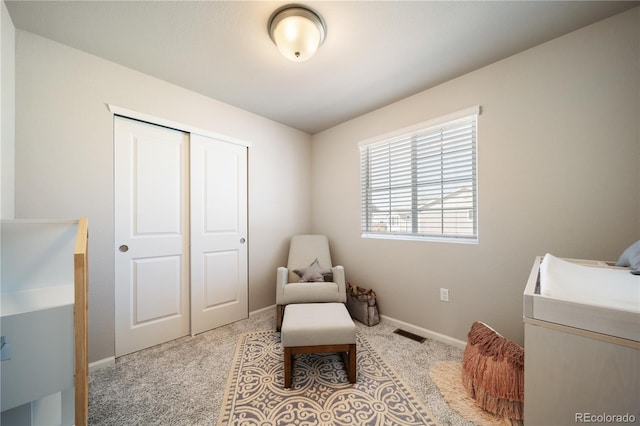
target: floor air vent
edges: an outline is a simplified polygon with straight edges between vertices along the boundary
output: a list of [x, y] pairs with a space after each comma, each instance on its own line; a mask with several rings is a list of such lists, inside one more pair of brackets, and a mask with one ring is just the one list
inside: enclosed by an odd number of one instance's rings
[[401, 329], [398, 329], [394, 330], [394, 333], [421, 343], [423, 343], [426, 339], [426, 338]]

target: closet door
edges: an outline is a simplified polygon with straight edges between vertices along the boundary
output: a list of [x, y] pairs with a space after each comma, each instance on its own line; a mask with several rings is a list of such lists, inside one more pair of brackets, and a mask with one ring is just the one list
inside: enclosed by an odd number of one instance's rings
[[190, 181], [191, 190], [191, 333], [195, 334], [248, 317], [247, 200], [247, 147], [191, 133]]
[[115, 184], [115, 292], [116, 357], [190, 334], [189, 294], [189, 190], [188, 185], [189, 135], [183, 132], [115, 116], [114, 166]]

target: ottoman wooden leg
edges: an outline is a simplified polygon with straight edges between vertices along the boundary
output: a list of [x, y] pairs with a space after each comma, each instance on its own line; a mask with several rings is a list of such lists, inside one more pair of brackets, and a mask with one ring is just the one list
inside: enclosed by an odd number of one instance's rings
[[356, 344], [349, 345], [348, 366], [348, 374], [350, 383], [356, 383]]
[[284, 347], [284, 388], [290, 388], [292, 384], [292, 352], [290, 347]]
[[343, 349], [348, 349], [347, 351], [341, 352], [342, 357], [348, 377], [350, 383], [356, 383], [357, 374], [356, 359], [356, 344], [350, 344]]

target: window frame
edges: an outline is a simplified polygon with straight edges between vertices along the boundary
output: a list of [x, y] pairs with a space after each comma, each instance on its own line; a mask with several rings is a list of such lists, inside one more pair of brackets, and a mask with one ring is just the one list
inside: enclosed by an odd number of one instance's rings
[[[362, 238], [430, 241], [479, 244], [478, 159], [478, 123], [482, 108], [478, 105], [420, 123], [379, 136], [362, 141], [358, 145], [360, 153], [360, 198], [361, 202], [360, 215], [360, 230]], [[472, 234], [459, 234], [443, 233], [415, 232], [419, 220], [417, 211], [419, 185], [416, 185], [418, 172], [413, 154], [414, 146], [418, 143], [415, 139], [422, 137], [426, 134], [430, 134], [461, 121], [473, 121], [472, 138], [470, 150], [471, 186], [470, 192], [472, 219]], [[390, 146], [394, 143], [398, 145], [410, 144], [412, 152], [411, 157], [412, 165], [408, 169], [411, 175], [411, 212], [407, 217], [407, 222], [411, 222], [411, 231], [401, 232], [389, 230], [381, 231], [372, 230], [371, 213], [368, 208], [372, 203], [371, 199], [372, 195], [370, 172], [370, 164], [364, 164], [364, 158], [371, 150], [381, 146]], [[445, 208], [440, 207], [441, 217], [439, 223], [443, 230], [447, 222], [444, 216]], [[390, 182], [386, 188], [391, 192], [393, 186]], [[389, 210], [388, 224], [393, 220]], [[445, 199], [444, 194], [440, 199], [442, 204]], [[442, 153], [440, 158], [447, 158]], [[391, 172], [389, 172], [389, 180], [391, 180]], [[465, 210], [461, 206], [458, 211]], [[367, 156], [367, 162], [372, 161]]]

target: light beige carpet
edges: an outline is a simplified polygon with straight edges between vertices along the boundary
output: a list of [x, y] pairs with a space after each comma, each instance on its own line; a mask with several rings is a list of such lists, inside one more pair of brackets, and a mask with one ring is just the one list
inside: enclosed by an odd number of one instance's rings
[[[217, 423], [239, 339], [243, 335], [261, 330], [275, 330], [275, 309], [270, 309], [245, 319], [195, 336], [188, 336], [118, 358], [114, 364], [90, 372], [89, 420], [90, 426], [186, 425], [211, 426]], [[447, 404], [429, 374], [430, 366], [445, 360], [462, 362], [462, 349], [430, 339], [420, 343], [393, 333], [397, 326], [383, 318], [378, 326], [372, 327], [356, 322], [357, 330], [412, 391], [415, 396], [424, 404], [432, 418], [443, 425], [454, 426], [469, 426], [469, 422]]]
[[509, 421], [493, 415], [479, 407], [471, 397], [469, 397], [461, 379], [461, 363], [454, 361], [444, 361], [434, 364], [429, 370], [430, 376], [435, 383], [446, 402], [455, 410], [467, 420], [479, 426], [495, 426], [511, 425]]
[[293, 384], [291, 389], [284, 389], [283, 356], [279, 333], [266, 331], [247, 334], [240, 337], [219, 416], [219, 424], [230, 425], [332, 425], [437, 425], [436, 421], [412, 391], [373, 349], [362, 335], [358, 332], [357, 351], [357, 383], [350, 384], [340, 354], [301, 354], [294, 357]]

